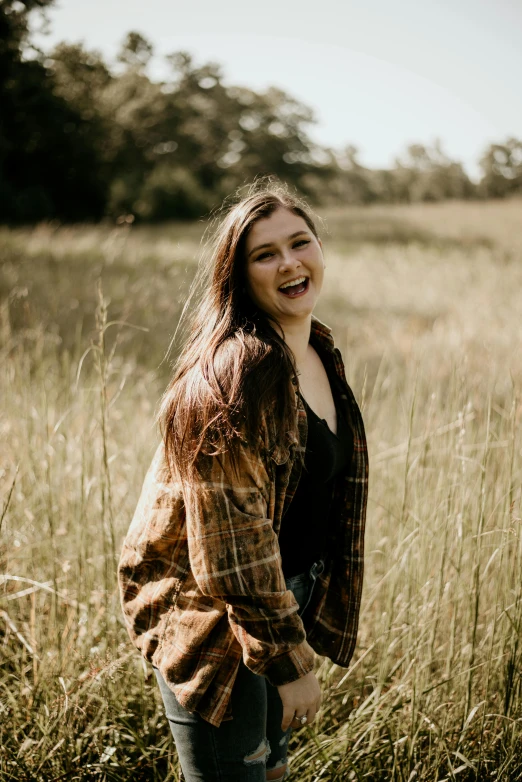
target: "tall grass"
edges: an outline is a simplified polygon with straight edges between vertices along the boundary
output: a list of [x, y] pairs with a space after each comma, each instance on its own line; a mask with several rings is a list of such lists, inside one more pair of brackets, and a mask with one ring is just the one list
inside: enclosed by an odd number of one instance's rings
[[[348, 671], [319, 658], [316, 669], [323, 688], [323, 706], [316, 721], [293, 735], [290, 756], [291, 780], [522, 780], [521, 681], [522, 664], [521, 383], [522, 241], [512, 230], [514, 203], [469, 205], [344, 210], [327, 216], [332, 236], [326, 241], [327, 282], [318, 315], [332, 326], [365, 419], [370, 450], [370, 494], [367, 519], [366, 574], [357, 651]], [[177, 760], [155, 682], [128, 640], [119, 608], [114, 565], [157, 439], [153, 412], [170, 370], [162, 360], [192, 274], [202, 225], [149, 228], [41, 228], [0, 232], [2, 304], [0, 514], [1, 532], [0, 623], [2, 659], [0, 678], [0, 778], [31, 780], [176, 780]]]

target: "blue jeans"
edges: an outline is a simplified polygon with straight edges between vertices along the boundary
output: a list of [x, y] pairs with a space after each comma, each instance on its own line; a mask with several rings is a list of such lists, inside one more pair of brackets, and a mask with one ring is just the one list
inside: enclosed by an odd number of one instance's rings
[[[284, 767], [287, 763], [287, 750], [292, 727], [283, 732], [281, 726], [283, 714], [282, 703], [277, 687], [272, 686], [265, 677], [255, 674], [241, 662], [231, 695], [234, 720], [223, 721], [218, 729], [195, 713], [182, 708], [165, 682], [158, 669], [154, 668], [185, 781], [190, 782], [266, 782], [266, 771]], [[294, 594], [299, 606], [299, 615], [302, 615], [310, 600], [317, 575], [324, 569], [324, 560], [317, 560], [307, 572], [286, 579], [286, 585]], [[289, 775], [288, 769], [281, 780]]]

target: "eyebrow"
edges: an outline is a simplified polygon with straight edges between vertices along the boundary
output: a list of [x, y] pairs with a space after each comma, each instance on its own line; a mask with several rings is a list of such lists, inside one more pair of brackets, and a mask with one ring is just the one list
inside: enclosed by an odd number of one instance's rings
[[[248, 254], [248, 258], [255, 252], [260, 249], [272, 246], [272, 242], [259, 245], [251, 250]], [[286, 240], [290, 240], [301, 234], [308, 233], [307, 229], [301, 229], [288, 236]]]

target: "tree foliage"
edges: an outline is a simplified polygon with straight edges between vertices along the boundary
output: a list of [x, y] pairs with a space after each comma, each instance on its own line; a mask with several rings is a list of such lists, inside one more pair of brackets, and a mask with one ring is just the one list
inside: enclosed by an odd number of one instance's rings
[[480, 190], [484, 195], [492, 197], [504, 197], [522, 192], [522, 141], [510, 136], [503, 144], [491, 144], [485, 152], [480, 162], [483, 173], [483, 178], [480, 184]]
[[43, 12], [54, 0], [0, 0], [0, 201], [3, 221], [28, 222], [44, 219], [79, 220], [129, 214], [148, 221], [198, 217], [217, 205], [232, 190], [259, 175], [272, 174], [285, 180], [316, 202], [350, 203], [436, 201], [447, 198], [500, 197], [522, 192], [522, 143], [511, 137], [503, 144], [492, 144], [481, 159], [483, 177], [478, 187], [470, 181], [461, 164], [448, 158], [437, 141], [432, 147], [412, 143], [389, 171], [368, 169], [360, 163], [357, 149], [350, 144], [341, 150], [324, 149], [311, 140], [310, 129], [316, 119], [310, 108], [275, 86], [263, 91], [226, 84], [219, 63], [196, 64], [188, 52], [175, 52], [167, 57], [168, 77], [162, 82], [152, 80], [146, 69], [154, 53], [152, 44], [137, 31], [128, 32], [112, 69], [100, 54], [79, 44], [61, 43], [51, 53], [28, 56], [30, 12]]
[[0, 4], [0, 104], [2, 108], [0, 123], [0, 211], [3, 221], [32, 221], [47, 217], [58, 217], [69, 220], [77, 220], [87, 216], [99, 218], [105, 211], [105, 193], [103, 182], [98, 175], [98, 163], [96, 151], [90, 142], [91, 129], [88, 121], [82, 118], [72, 105], [56, 92], [53, 75], [43, 63], [35, 59], [24, 59], [21, 54], [28, 36], [28, 15], [31, 10], [49, 5], [48, 0], [3, 0]]

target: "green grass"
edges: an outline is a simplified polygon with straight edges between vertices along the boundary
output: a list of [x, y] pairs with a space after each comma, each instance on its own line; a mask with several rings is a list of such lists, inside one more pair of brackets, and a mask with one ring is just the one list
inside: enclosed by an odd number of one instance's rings
[[[332, 327], [366, 423], [370, 455], [370, 487], [366, 547], [366, 574], [357, 651], [348, 671], [319, 658], [316, 671], [323, 687], [323, 708], [315, 722], [292, 736], [290, 780], [522, 780], [521, 681], [522, 652], [521, 417], [522, 353], [522, 238], [517, 223], [521, 202], [494, 203], [340, 209], [325, 215], [330, 233], [325, 236], [327, 279], [317, 315]], [[157, 402], [171, 371], [165, 355], [194, 272], [203, 224], [158, 226], [0, 229], [2, 449], [0, 460], [1, 569], [0, 778], [7, 780], [176, 780], [176, 755], [151, 673], [127, 639], [115, 586], [115, 563], [158, 437], [153, 422]]]

